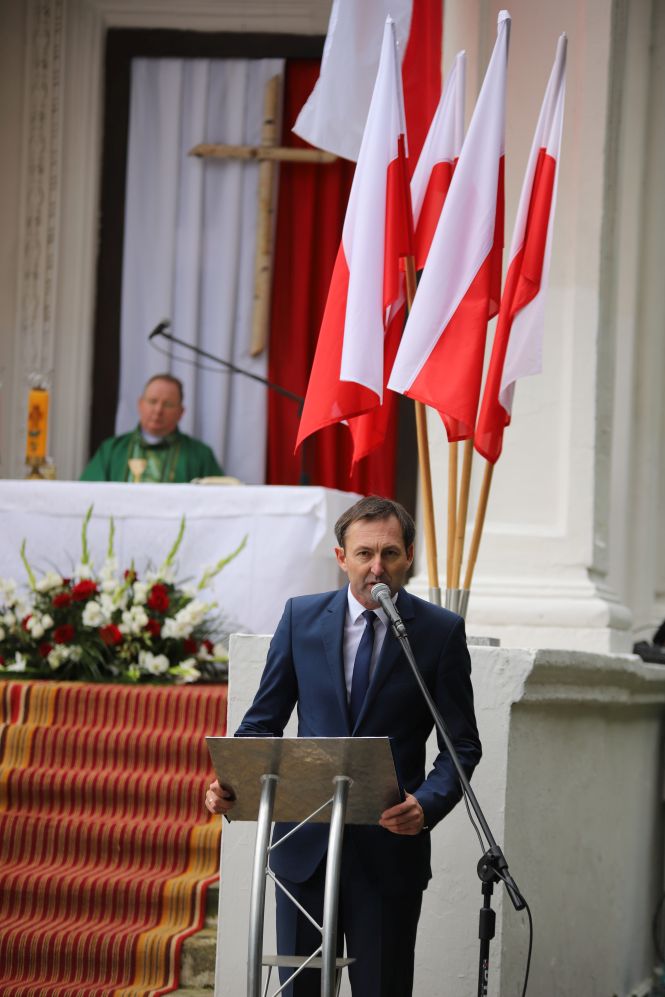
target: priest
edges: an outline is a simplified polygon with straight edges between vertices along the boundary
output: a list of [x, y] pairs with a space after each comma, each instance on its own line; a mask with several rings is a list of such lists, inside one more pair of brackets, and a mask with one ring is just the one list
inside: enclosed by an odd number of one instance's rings
[[224, 474], [211, 449], [204, 443], [179, 431], [178, 424], [184, 412], [183, 401], [183, 387], [180, 380], [169, 374], [163, 373], [155, 375], [148, 380], [138, 401], [139, 424], [131, 432], [105, 440], [93, 456], [81, 475], [81, 480], [92, 481], [186, 483], [197, 477], [218, 476]]

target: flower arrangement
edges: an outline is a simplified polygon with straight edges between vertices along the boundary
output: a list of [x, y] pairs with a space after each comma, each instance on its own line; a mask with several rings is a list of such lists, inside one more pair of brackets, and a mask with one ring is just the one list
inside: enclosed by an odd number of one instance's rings
[[111, 518], [105, 561], [96, 574], [88, 549], [87, 530], [93, 507], [89, 507], [82, 526], [82, 555], [70, 578], [49, 570], [38, 580], [27, 559], [24, 540], [20, 553], [29, 580], [29, 599], [23, 598], [15, 581], [0, 579], [0, 673], [22, 673], [25, 677], [133, 683], [152, 681], [182, 683], [225, 677], [227, 661], [220, 618], [211, 615], [217, 603], [203, 601], [200, 595], [216, 575], [246, 546], [246, 536], [235, 551], [205, 570], [197, 586], [180, 586], [174, 582], [174, 561], [185, 531], [184, 516], [175, 541], [161, 566], [140, 578], [132, 565], [120, 574], [114, 551], [114, 524]]

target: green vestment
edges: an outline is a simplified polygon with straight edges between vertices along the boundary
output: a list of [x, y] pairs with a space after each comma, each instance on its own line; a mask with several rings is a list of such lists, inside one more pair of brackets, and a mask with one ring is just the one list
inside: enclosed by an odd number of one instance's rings
[[138, 460], [142, 471], [139, 481], [148, 482], [159, 482], [186, 483], [197, 477], [218, 476], [224, 474], [211, 449], [205, 444], [177, 430], [156, 444], [146, 443], [138, 427], [132, 432], [105, 440], [93, 456], [84, 470], [80, 480], [89, 481], [109, 481], [124, 482], [136, 480], [129, 465], [130, 459]]

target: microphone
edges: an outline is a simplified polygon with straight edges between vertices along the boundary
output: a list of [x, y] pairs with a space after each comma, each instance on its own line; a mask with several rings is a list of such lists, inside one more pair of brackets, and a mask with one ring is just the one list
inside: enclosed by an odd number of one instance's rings
[[147, 339], [151, 340], [157, 336], [162, 334], [165, 330], [169, 328], [171, 324], [170, 320], [164, 318], [150, 333]]
[[405, 626], [392, 600], [391, 593], [388, 585], [384, 583], [378, 583], [371, 588], [371, 596], [374, 601], [378, 602], [388, 617], [393, 627], [396, 637], [401, 638], [407, 636]]

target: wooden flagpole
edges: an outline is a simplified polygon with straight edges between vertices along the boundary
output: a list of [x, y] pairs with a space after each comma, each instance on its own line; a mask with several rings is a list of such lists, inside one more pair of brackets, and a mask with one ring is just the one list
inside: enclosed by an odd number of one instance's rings
[[[429, 449], [426, 415], [426, 408], [421, 402], [415, 401], [415, 409], [420, 480], [423, 508], [425, 541], [428, 571], [429, 600], [437, 605], [441, 606], [441, 592], [439, 582], [438, 564]], [[408, 309], [411, 309], [417, 286], [415, 263], [414, 256], [405, 257], [406, 284]]]
[[473, 453], [473, 437], [465, 441], [459, 500], [457, 510], [455, 544], [453, 571], [453, 589], [459, 589], [460, 581], [469, 498]]
[[482, 535], [494, 468], [494, 464], [486, 462], [476, 515], [464, 581], [463, 588], [467, 593], [470, 589]]
[[[448, 593], [453, 587], [454, 552], [456, 529], [457, 501], [458, 455], [458, 442], [451, 442], [448, 448], [448, 503], [447, 536], [446, 588]], [[448, 595], [446, 605], [448, 605]]]

